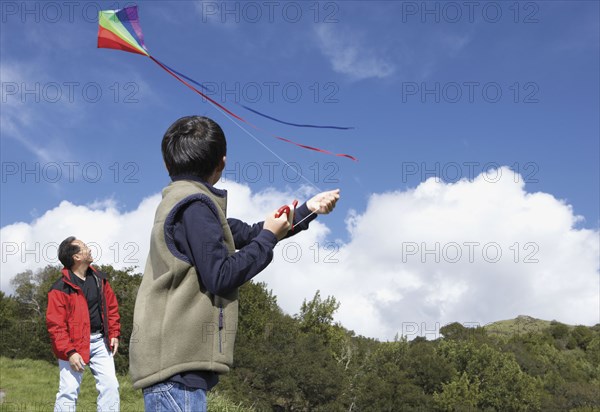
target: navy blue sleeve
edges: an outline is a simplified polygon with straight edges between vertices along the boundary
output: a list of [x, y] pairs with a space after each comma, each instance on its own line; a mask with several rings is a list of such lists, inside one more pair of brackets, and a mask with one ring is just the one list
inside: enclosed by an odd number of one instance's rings
[[[240, 220], [232, 218], [228, 218], [228, 222], [232, 232], [236, 249], [240, 249], [244, 247], [249, 243], [262, 231], [264, 222], [261, 222], [250, 225]], [[288, 238], [304, 230], [308, 229], [309, 223], [318, 216], [316, 214], [312, 214], [306, 205], [306, 202], [296, 209], [294, 217], [294, 229], [288, 232], [285, 238]], [[300, 225], [296, 224], [306, 218]], [[307, 219], [306, 217], [310, 215]]]
[[[289, 232], [287, 237], [292, 236], [304, 230], [308, 229], [310, 222], [317, 218], [317, 214], [310, 212], [305, 202], [301, 206], [297, 207], [295, 212], [294, 219], [294, 230]], [[301, 220], [305, 220], [300, 224], [298, 226], [297, 222], [303, 221]]]
[[254, 239], [263, 229], [263, 222], [256, 223], [251, 226], [244, 222], [240, 220], [232, 218], [228, 218], [227, 220], [233, 235], [234, 242], [236, 249], [240, 249], [244, 247]]
[[195, 201], [186, 207], [175, 222], [174, 227], [174, 238], [177, 249], [190, 259], [191, 263], [195, 266], [202, 285], [211, 293], [217, 295], [224, 295], [239, 287], [262, 271], [271, 261], [273, 257], [273, 249], [277, 242], [275, 235], [267, 230], [250, 229], [255, 236], [235, 253], [229, 257], [227, 248], [224, 242], [224, 233], [218, 216], [202, 201]]

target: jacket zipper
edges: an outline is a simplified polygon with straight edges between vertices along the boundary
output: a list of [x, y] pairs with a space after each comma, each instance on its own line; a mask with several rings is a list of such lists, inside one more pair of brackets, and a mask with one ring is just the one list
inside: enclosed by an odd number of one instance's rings
[[105, 335], [105, 340], [108, 341], [108, 329], [104, 326], [107, 325], [107, 319], [105, 319], [104, 297], [103, 290], [103, 281], [99, 280], [95, 273], [93, 274], [98, 290], [98, 295], [100, 310], [101, 315], [102, 329]]

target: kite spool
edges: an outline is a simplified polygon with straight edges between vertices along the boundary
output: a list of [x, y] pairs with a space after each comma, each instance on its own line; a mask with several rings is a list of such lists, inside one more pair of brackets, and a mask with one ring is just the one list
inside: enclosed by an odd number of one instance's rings
[[277, 218], [281, 217], [283, 213], [287, 214], [287, 218], [288, 222], [291, 226], [291, 230], [293, 230], [294, 226], [293, 221], [294, 223], [294, 216], [295, 212], [298, 202], [298, 200], [294, 200], [291, 205], [284, 205], [277, 210], [275, 217]]

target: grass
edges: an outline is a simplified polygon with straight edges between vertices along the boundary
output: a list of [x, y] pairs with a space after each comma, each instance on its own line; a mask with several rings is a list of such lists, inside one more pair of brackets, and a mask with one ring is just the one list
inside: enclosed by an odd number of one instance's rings
[[[0, 412], [32, 412], [51, 411], [53, 408], [59, 381], [59, 371], [57, 363], [49, 363], [45, 361], [26, 359], [12, 359], [0, 356], [0, 389], [4, 394], [0, 401]], [[133, 389], [128, 375], [117, 375], [120, 384], [121, 412], [128, 412], [144, 411], [144, 404], [141, 391]], [[81, 386], [77, 407], [77, 412], [95, 412], [97, 392], [95, 388], [95, 380], [87, 367]], [[216, 412], [244, 412], [253, 410], [234, 403], [217, 393], [209, 392], [208, 399], [208, 410]]]
[[498, 321], [484, 326], [488, 333], [506, 336], [525, 334], [529, 332], [539, 333], [551, 326], [551, 322], [521, 315], [514, 319]]

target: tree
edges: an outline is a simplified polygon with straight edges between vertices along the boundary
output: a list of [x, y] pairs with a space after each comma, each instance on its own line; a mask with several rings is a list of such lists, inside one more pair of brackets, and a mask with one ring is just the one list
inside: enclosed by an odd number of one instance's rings
[[438, 354], [434, 346], [435, 342], [419, 341], [414, 342], [416, 339], [411, 342], [408, 357], [408, 375], [414, 383], [421, 387], [425, 393], [431, 395], [442, 390], [442, 386], [445, 382], [449, 382], [455, 373], [455, 371], [451, 363]]
[[569, 327], [562, 323], [556, 321], [552, 321], [548, 331], [553, 338], [554, 338], [554, 342], [555, 346], [559, 349], [563, 349], [567, 346], [569, 338]]
[[0, 356], [15, 357], [17, 350], [21, 345], [20, 338], [15, 336], [16, 326], [18, 323], [18, 303], [14, 297], [5, 295], [5, 293], [0, 291]]
[[[283, 314], [271, 292], [267, 290], [265, 284], [251, 282], [240, 288], [240, 312], [239, 329], [234, 353], [235, 366], [231, 373], [222, 379], [218, 389], [234, 400], [254, 404], [258, 410], [280, 409], [285, 410], [335, 410], [339, 405], [337, 399], [342, 391], [344, 383], [342, 366], [334, 359], [328, 346], [321, 335], [317, 335], [312, 328], [303, 327], [300, 321], [287, 315]], [[318, 304], [313, 306], [316, 311], [310, 311], [310, 316], [319, 311]], [[323, 326], [320, 322], [316, 322], [311, 325]]]
[[319, 336], [324, 345], [328, 346], [333, 357], [339, 363], [347, 370], [356, 348], [352, 341], [353, 333], [348, 332], [340, 323], [334, 323], [334, 315], [341, 304], [332, 296], [328, 296], [324, 301], [321, 297], [318, 289], [311, 301], [304, 300], [299, 313], [295, 317], [299, 322], [300, 330], [305, 333], [311, 333]]
[[590, 343], [594, 337], [594, 334], [590, 328], [582, 325], [579, 325], [574, 327], [570, 334], [573, 342], [568, 348], [573, 349], [577, 347], [585, 351]]
[[19, 273], [10, 281], [11, 285], [15, 290], [15, 297], [18, 302], [23, 313], [27, 318], [45, 318], [45, 312], [47, 305], [47, 295], [52, 284], [61, 276], [60, 269], [55, 266], [48, 265], [34, 274], [31, 270]]
[[[477, 383], [480, 396], [476, 407], [484, 409], [489, 408], [496, 410], [540, 410], [541, 406], [540, 382], [522, 372], [512, 354], [501, 352], [486, 344], [480, 344], [468, 341], [442, 341], [438, 347], [440, 355], [453, 363], [458, 374], [455, 380], [459, 380], [461, 374], [466, 373], [470, 383]], [[453, 386], [448, 386], [453, 390], [464, 389], [464, 384], [458, 382]], [[442, 396], [443, 392], [437, 396], [446, 399]]]
[[282, 314], [277, 304], [276, 298], [266, 286], [264, 282], [248, 282], [240, 288], [239, 305], [239, 314], [238, 337], [242, 335], [249, 339], [255, 339], [269, 334], [273, 327], [274, 318]]
[[262, 410], [269, 410], [274, 407], [287, 409], [298, 402], [303, 405], [303, 399], [294, 379], [293, 365], [286, 359], [293, 359], [293, 347], [296, 343], [299, 331], [296, 322], [280, 310], [276, 303], [276, 299], [263, 283], [248, 282], [239, 289], [239, 318], [234, 357], [234, 367], [229, 374], [222, 377], [217, 389], [235, 402], [247, 402]]
[[443, 384], [441, 393], [434, 393], [435, 406], [440, 410], [445, 411], [451, 411], [472, 410], [476, 409], [480, 401], [482, 395], [479, 389], [479, 382], [476, 378], [472, 382], [465, 371], [455, 377], [451, 382]]
[[468, 330], [461, 324], [457, 322], [454, 322], [443, 326], [440, 329], [440, 334], [446, 339], [454, 340], [458, 340], [465, 339], [468, 335]]
[[135, 339], [135, 325], [133, 325], [133, 313], [138, 290], [142, 279], [142, 275], [138, 273], [133, 273], [134, 268], [130, 267], [121, 270], [115, 269], [110, 265], [102, 265], [98, 269], [106, 275], [109, 282], [118, 301], [121, 327], [121, 334], [118, 352], [114, 359], [117, 372], [124, 374], [128, 373], [129, 365], [129, 344], [133, 334]]
[[486, 330], [482, 327], [468, 328], [457, 322], [453, 322], [444, 326], [440, 328], [440, 332], [444, 338], [452, 340], [473, 340], [484, 341], [487, 336]]
[[377, 347], [366, 359], [362, 372], [357, 381], [356, 409], [360, 411], [396, 411], [418, 409], [431, 410], [432, 397], [425, 394], [423, 390], [412, 381], [408, 374], [407, 367], [409, 360], [409, 345], [405, 338], [400, 341], [380, 343]]
[[19, 273], [11, 280], [11, 285], [15, 289], [14, 300], [16, 304], [14, 308], [17, 321], [13, 322], [10, 329], [3, 333], [5, 349], [8, 356], [21, 358], [44, 359], [50, 361], [54, 359], [51, 349], [50, 342], [46, 327], [45, 316], [47, 305], [47, 296], [51, 286], [61, 275], [58, 267], [50, 265], [34, 273], [30, 270]]
[[333, 323], [333, 315], [340, 305], [334, 297], [329, 296], [324, 300], [321, 299], [320, 292], [318, 289], [310, 303], [305, 299], [302, 304], [300, 312], [296, 317], [299, 321], [302, 332], [311, 332], [323, 338], [326, 344], [330, 341], [334, 332], [331, 327]]

